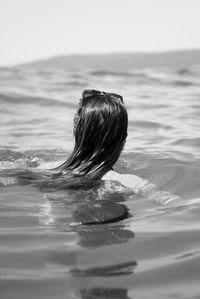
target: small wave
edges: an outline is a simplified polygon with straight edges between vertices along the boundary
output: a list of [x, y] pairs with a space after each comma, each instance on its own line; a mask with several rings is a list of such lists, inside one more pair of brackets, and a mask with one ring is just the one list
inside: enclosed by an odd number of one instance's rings
[[15, 151], [9, 150], [0, 150], [0, 161], [16, 161], [14, 160], [25, 158], [25, 155], [23, 153]]
[[197, 84], [195, 82], [187, 81], [177, 80], [175, 80], [170, 83], [175, 86], [186, 87], [194, 86]]
[[200, 70], [199, 65], [194, 65], [192, 66], [188, 67], [190, 68], [179, 68], [174, 70], [174, 72], [178, 75], [182, 77], [191, 77], [189, 78], [199, 77], [199, 74]]
[[0, 150], [0, 168], [1, 170], [17, 168], [24, 167], [36, 167], [42, 163], [43, 161], [41, 158], [36, 155], [23, 153], [21, 152], [9, 150]]
[[140, 128], [151, 129], [165, 129], [169, 130], [173, 129], [173, 127], [169, 125], [165, 125], [160, 123], [148, 121], [129, 121], [129, 124], [134, 127], [136, 126]]
[[75, 108], [76, 106], [75, 104], [58, 100], [59, 99], [55, 99], [37, 96], [33, 96], [16, 93], [0, 93], [0, 102], [3, 103], [8, 104], [6, 103], [13, 104], [22, 104], [24, 105], [29, 104], [33, 104], [47, 106], [61, 106], [71, 108]]
[[144, 70], [143, 72], [135, 71], [124, 72], [120, 71], [121, 72], [113, 71], [101, 70], [97, 70], [95, 71], [91, 71], [90, 74], [94, 76], [98, 76], [102, 77], [107, 76], [119, 77], [123, 77], [128, 78], [128, 77], [137, 78], [142, 78], [149, 79], [149, 77]]
[[73, 80], [65, 80], [67, 81], [60, 82], [56, 82], [56, 85], [62, 87], [70, 86], [73, 87], [77, 87], [86, 88], [87, 84], [86, 82], [82, 82]]
[[141, 71], [120, 72], [110, 71], [98, 70], [96, 71], [92, 71], [89, 73], [93, 76], [102, 77], [100, 78], [105, 78], [108, 76], [112, 77], [114, 81], [115, 80], [119, 79], [124, 81], [124, 84], [130, 84], [130, 81], [134, 82], [133, 83], [133, 84], [144, 85], [158, 85], [163, 84], [162, 80], [159, 78], [154, 77], [153, 78], [152, 73], [147, 72], [147, 70]]
[[171, 144], [175, 145], [184, 146], [188, 146], [195, 147], [199, 148], [200, 146], [200, 138], [196, 138], [198, 137], [194, 138], [182, 138], [178, 139], [172, 143]]
[[107, 76], [128, 77], [133, 77], [134, 75], [132, 73], [128, 72], [119, 72], [111, 71], [101, 70], [97, 70], [95, 71], [91, 71], [90, 74], [94, 76], [100, 76], [102, 77]]
[[179, 75], [184, 76], [192, 75], [192, 71], [190, 69], [186, 68], [182, 68], [177, 70], [176, 69], [176, 73]]

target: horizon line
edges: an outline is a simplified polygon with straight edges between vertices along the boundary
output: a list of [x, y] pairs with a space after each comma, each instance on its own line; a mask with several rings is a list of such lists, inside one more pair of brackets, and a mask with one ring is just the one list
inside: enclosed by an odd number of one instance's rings
[[10, 68], [28, 65], [29, 64], [55, 59], [61, 57], [78, 57], [83, 56], [87, 57], [92, 56], [100, 56], [119, 55], [127, 55], [131, 54], [136, 55], [152, 55], [157, 54], [155, 55], [164, 54], [169, 54], [183, 52], [195, 52], [200, 51], [200, 47], [198, 48], [187, 48], [183, 49], [177, 48], [178, 49], [159, 50], [155, 50], [147, 51], [143, 50], [139, 51], [125, 51], [97, 52], [69, 53], [63, 53], [42, 57], [37, 59], [29, 60], [22, 62], [15, 63], [10, 65], [9, 64], [5, 65], [0, 65], [0, 68]]

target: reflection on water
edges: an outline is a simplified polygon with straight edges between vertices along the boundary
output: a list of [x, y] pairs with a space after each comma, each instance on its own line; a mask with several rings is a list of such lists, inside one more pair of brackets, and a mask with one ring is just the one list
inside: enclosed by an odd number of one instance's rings
[[84, 247], [89, 248], [94, 248], [102, 246], [117, 244], [124, 243], [128, 242], [130, 239], [134, 238], [134, 234], [132, 231], [128, 230], [126, 226], [122, 225], [113, 226], [105, 226], [99, 227], [81, 228], [80, 230], [80, 227], [73, 229], [78, 233], [79, 239], [79, 244]]
[[87, 277], [93, 276], [91, 277], [100, 276], [104, 277], [106, 276], [125, 275], [133, 274], [133, 271], [137, 264], [134, 260], [133, 262], [128, 262], [120, 264], [116, 264], [112, 266], [109, 265], [109, 266], [92, 267], [87, 269], [72, 269], [71, 272], [74, 276], [86, 277], [89, 276]]
[[81, 298], [84, 299], [133, 299], [128, 296], [128, 293], [126, 289], [120, 288], [115, 288], [111, 289], [105, 288], [93, 288], [91, 289], [82, 289], [80, 292]]
[[[127, 242], [129, 238], [134, 238], [134, 233], [128, 230], [126, 226], [121, 221], [126, 219], [132, 217], [129, 210], [125, 204], [125, 194], [122, 194], [118, 183], [116, 185], [118, 192], [109, 188], [113, 188], [115, 184], [112, 182], [102, 182], [100, 188], [98, 186], [81, 191], [81, 199], [80, 196], [80, 190], [71, 190], [58, 193], [50, 193], [44, 195], [44, 202], [40, 214], [40, 223], [44, 225], [50, 225], [55, 231], [75, 231], [79, 237], [79, 244], [84, 247], [96, 247], [111, 244]], [[122, 185], [123, 190], [125, 189]]]
[[[121, 189], [125, 190], [123, 186], [121, 188], [117, 182], [116, 186], [111, 182], [103, 182], [102, 184], [84, 191], [82, 190], [81, 202], [80, 199], [80, 190], [69, 190], [70, 196], [66, 190], [57, 195], [49, 193], [45, 195], [45, 204], [43, 212], [41, 210], [40, 222], [44, 225], [50, 226], [54, 230], [58, 232], [66, 232], [70, 230], [76, 233], [78, 238], [77, 245], [90, 250], [99, 249], [105, 246], [117, 244], [122, 244], [127, 242], [135, 237], [134, 233], [123, 223], [123, 220], [132, 217], [125, 203], [126, 198]], [[137, 261], [128, 261], [111, 264], [95, 264], [95, 262], [81, 267], [78, 263], [78, 257], [80, 253], [72, 250], [67, 252], [52, 253], [48, 255], [49, 263], [55, 268], [56, 264], [62, 267], [67, 267], [74, 278], [78, 278], [111, 277], [128, 275], [132, 275], [137, 264]], [[81, 298], [129, 298], [126, 289], [91, 288], [93, 289], [82, 289], [78, 292]], [[66, 201], [69, 196], [69, 202]], [[72, 203], [76, 203], [73, 207]], [[114, 185], [116, 190], [114, 190]]]
[[102, 201], [101, 202], [97, 201], [99, 202], [93, 202], [81, 204], [77, 206], [73, 212], [73, 217], [76, 222], [85, 225], [90, 225], [105, 224], [117, 222], [126, 219], [130, 216], [128, 210], [126, 206], [118, 203]]

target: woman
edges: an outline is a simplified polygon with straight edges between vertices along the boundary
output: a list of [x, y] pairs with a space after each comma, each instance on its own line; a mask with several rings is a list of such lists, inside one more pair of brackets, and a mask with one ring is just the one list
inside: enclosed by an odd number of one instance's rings
[[[117, 181], [126, 187], [133, 189], [135, 193], [140, 193], [146, 197], [151, 198], [161, 203], [165, 204], [173, 200], [177, 197], [168, 192], [162, 191], [158, 191], [155, 185], [151, 184], [146, 180], [131, 174], [119, 174], [113, 170], [113, 166], [118, 159], [122, 151], [126, 141], [128, 124], [128, 115], [123, 101], [123, 97], [117, 94], [102, 92], [95, 90], [84, 90], [79, 105], [79, 106], [74, 118], [74, 127], [73, 131], [75, 139], [74, 149], [71, 154], [65, 162], [53, 168], [51, 164], [48, 163], [40, 165], [38, 170], [20, 170], [18, 169], [5, 171], [3, 177], [15, 177], [24, 184], [29, 183], [35, 184], [41, 188], [51, 188], [55, 189], [87, 186], [91, 186], [91, 182], [96, 182], [100, 180], [104, 180]], [[47, 171], [43, 170], [50, 169]]]

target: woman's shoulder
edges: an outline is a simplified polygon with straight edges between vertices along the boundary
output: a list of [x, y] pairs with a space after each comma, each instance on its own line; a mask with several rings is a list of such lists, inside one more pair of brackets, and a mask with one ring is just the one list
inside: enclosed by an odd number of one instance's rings
[[65, 161], [58, 161], [54, 162], [48, 162], [40, 164], [37, 168], [40, 169], [49, 169], [49, 170], [57, 167], [63, 163]]
[[104, 180], [108, 180], [117, 181], [121, 183], [123, 185], [129, 188], [133, 189], [142, 187], [148, 183], [148, 181], [141, 178], [135, 175], [131, 174], [121, 174], [116, 172], [112, 170], [108, 172], [101, 178]]
[[108, 171], [102, 178], [102, 180], [118, 180], [116, 178], [118, 174], [118, 173], [112, 170]]

